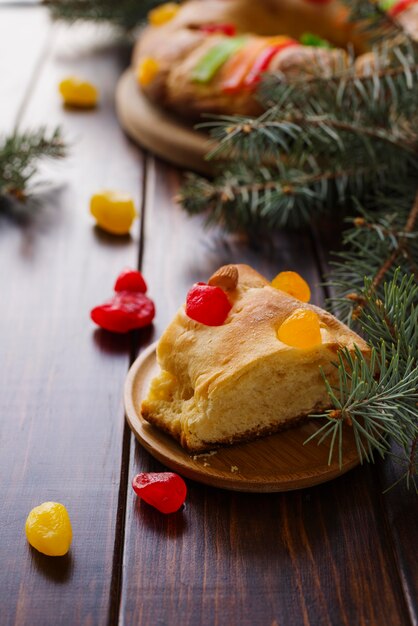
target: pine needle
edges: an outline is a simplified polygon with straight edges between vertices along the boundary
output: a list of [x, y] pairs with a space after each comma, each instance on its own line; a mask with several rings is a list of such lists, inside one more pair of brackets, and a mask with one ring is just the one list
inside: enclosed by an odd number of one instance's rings
[[37, 171], [39, 160], [47, 158], [57, 159], [65, 156], [66, 149], [59, 128], [55, 129], [52, 133], [43, 128], [37, 130], [20, 133], [15, 133], [0, 140], [0, 196], [5, 200], [9, 199], [21, 201], [25, 200], [29, 191], [31, 180]]

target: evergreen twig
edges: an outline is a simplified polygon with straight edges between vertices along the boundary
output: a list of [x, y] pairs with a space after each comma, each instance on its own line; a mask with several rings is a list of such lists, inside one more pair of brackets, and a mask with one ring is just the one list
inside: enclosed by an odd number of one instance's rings
[[[302, 78], [288, 82], [280, 75], [268, 79], [262, 87], [261, 99], [271, 105], [260, 117], [224, 116], [213, 118], [202, 125], [210, 129], [215, 144], [208, 156], [213, 160], [222, 159], [219, 174], [211, 181], [197, 176], [189, 177], [181, 193], [182, 204], [190, 213], [206, 213], [209, 223], [218, 222], [235, 229], [253, 228], [257, 221], [259, 230], [297, 223], [302, 219], [309, 220], [319, 210], [340, 204], [348, 205], [353, 197], [364, 199], [366, 195], [384, 189], [388, 179], [403, 180], [416, 176], [418, 169], [418, 113], [416, 107], [418, 96], [418, 47], [409, 42], [390, 50], [386, 48], [376, 49], [378, 61], [373, 72], [358, 77], [351, 64], [330, 77], [319, 75], [309, 79]], [[251, 193], [243, 197], [238, 186], [229, 184], [234, 177], [241, 182], [254, 180], [257, 185], [257, 203]], [[271, 179], [278, 181], [275, 190], [286, 189], [285, 212], [282, 195], [271, 194]], [[260, 186], [259, 173], [260, 163], [265, 173], [262, 178], [268, 181], [267, 187]], [[228, 201], [221, 205], [217, 199], [225, 198], [226, 187]], [[249, 212], [253, 216], [250, 223], [246, 217]], [[204, 187], [205, 195], [199, 194]]]
[[15, 133], [0, 140], [0, 196], [4, 199], [16, 199], [20, 201], [25, 200], [29, 185], [37, 170], [39, 160], [45, 158], [60, 158], [65, 156], [65, 148], [60, 129], [55, 129], [52, 133], [43, 128], [37, 130], [20, 133]]
[[339, 353], [338, 370], [339, 385], [335, 390], [324, 376], [325, 382], [330, 400], [334, 408], [314, 417], [325, 418], [325, 424], [307, 440], [318, 439], [319, 443], [329, 438], [330, 442], [329, 462], [333, 457], [337, 446], [338, 463], [342, 463], [343, 424], [352, 428], [360, 460], [373, 460], [375, 451], [383, 457], [391, 452], [391, 443], [396, 443], [402, 453], [393, 456], [404, 465], [407, 484], [415, 484], [416, 470], [416, 451], [418, 432], [418, 285], [413, 276], [402, 275], [398, 267], [391, 281], [384, 283], [382, 299], [378, 294], [374, 279], [365, 279], [361, 294], [363, 305], [359, 317], [360, 326], [373, 352], [369, 362], [357, 348], [353, 355], [346, 349]]
[[333, 295], [330, 301], [331, 306], [346, 323], [350, 323], [352, 318], [357, 319], [364, 304], [362, 293], [364, 276], [370, 276], [374, 287], [380, 298], [383, 294], [383, 281], [392, 279], [398, 265], [406, 275], [412, 274], [418, 282], [418, 196], [416, 180], [411, 179], [408, 186], [392, 184], [389, 193], [379, 195], [373, 199], [372, 210], [360, 209], [360, 215], [351, 221], [352, 227], [345, 231], [343, 238], [345, 248], [337, 254], [328, 283]]

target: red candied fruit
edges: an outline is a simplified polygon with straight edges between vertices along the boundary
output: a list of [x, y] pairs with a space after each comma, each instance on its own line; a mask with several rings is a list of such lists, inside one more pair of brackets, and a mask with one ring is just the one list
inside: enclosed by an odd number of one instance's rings
[[111, 332], [122, 333], [147, 326], [151, 323], [155, 315], [155, 308], [153, 302], [144, 294], [140, 292], [120, 291], [115, 294], [112, 298], [103, 304], [93, 308], [90, 314], [93, 321], [102, 328]]
[[231, 37], [236, 35], [236, 25], [229, 23], [223, 24], [209, 24], [201, 26], [200, 29], [203, 32], [210, 34], [214, 34], [219, 33]]
[[134, 477], [132, 484], [134, 490], [138, 497], [142, 499], [148, 504], [158, 509], [161, 513], [168, 514], [178, 511], [184, 503], [187, 495], [187, 488], [183, 479], [178, 475], [172, 472], [150, 473], [143, 472]]
[[399, 0], [392, 5], [388, 11], [389, 15], [392, 17], [396, 17], [400, 14], [408, 9], [414, 4], [416, 4], [416, 0]]
[[224, 323], [232, 307], [225, 292], [221, 288], [203, 283], [197, 283], [189, 290], [186, 300], [186, 314], [193, 320], [208, 326], [219, 326]]
[[114, 287], [114, 291], [119, 292], [123, 291], [138, 292], [146, 293], [147, 289], [147, 285], [142, 275], [139, 271], [128, 268], [125, 268], [119, 275], [117, 279]]

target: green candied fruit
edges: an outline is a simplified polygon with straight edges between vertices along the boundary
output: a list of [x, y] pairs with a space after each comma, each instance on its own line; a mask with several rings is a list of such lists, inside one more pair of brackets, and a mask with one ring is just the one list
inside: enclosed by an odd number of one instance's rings
[[213, 78], [216, 73], [225, 62], [246, 43], [247, 38], [243, 36], [239, 36], [235, 37], [230, 37], [226, 38], [217, 44], [207, 52], [194, 68], [192, 72], [192, 80], [196, 82], [207, 83]]
[[389, 10], [396, 4], [397, 4], [398, 0], [379, 0], [379, 5], [384, 11], [388, 11]]
[[300, 38], [300, 42], [302, 45], [314, 47], [319, 47], [329, 49], [333, 47], [328, 41], [324, 39], [319, 36], [312, 33], [303, 33]]

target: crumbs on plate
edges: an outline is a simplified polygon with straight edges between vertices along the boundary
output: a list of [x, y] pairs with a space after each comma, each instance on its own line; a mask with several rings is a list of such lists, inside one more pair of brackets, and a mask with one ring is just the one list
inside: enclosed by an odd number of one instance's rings
[[214, 451], [210, 451], [210, 452], [193, 455], [192, 458], [195, 462], [196, 461], [200, 459], [204, 459], [204, 458], [213, 456], [213, 455], [217, 454], [218, 451], [216, 450], [212, 450]]

